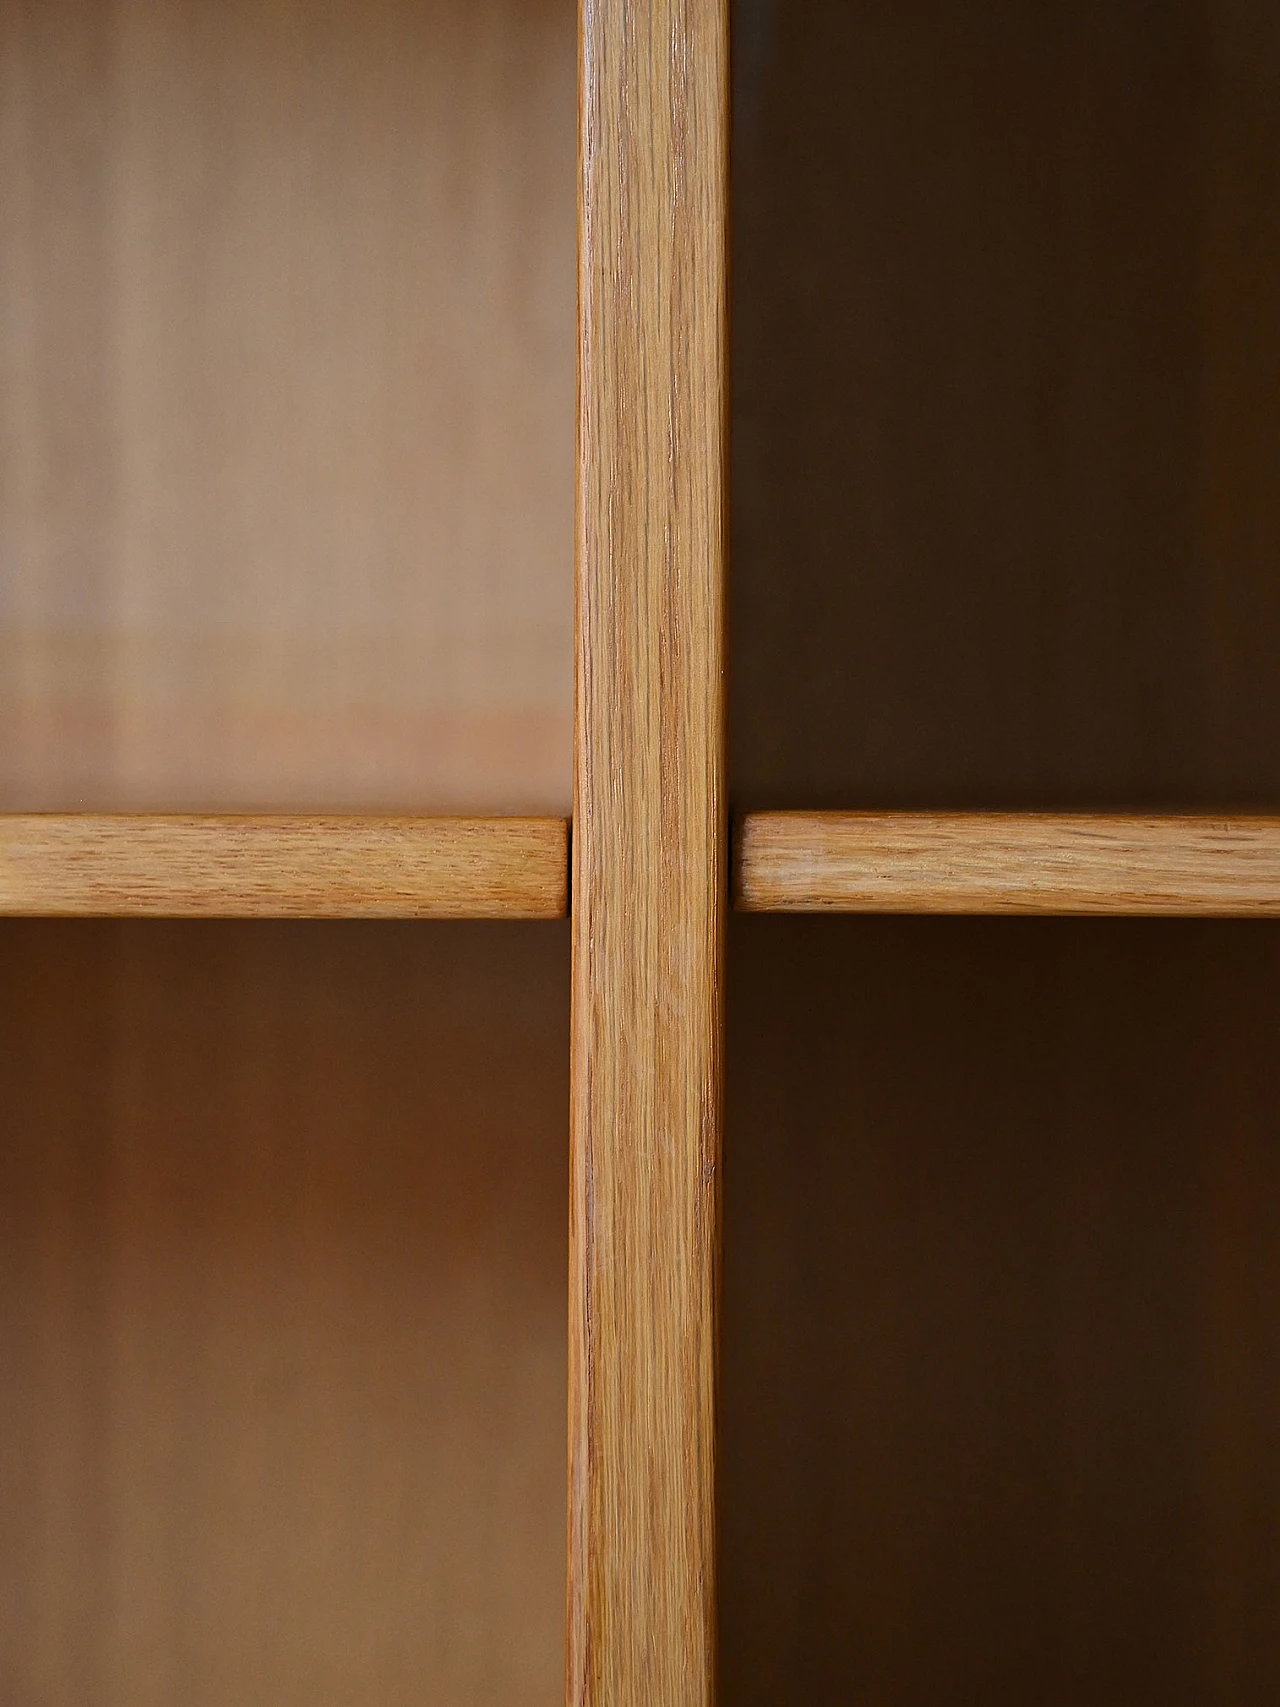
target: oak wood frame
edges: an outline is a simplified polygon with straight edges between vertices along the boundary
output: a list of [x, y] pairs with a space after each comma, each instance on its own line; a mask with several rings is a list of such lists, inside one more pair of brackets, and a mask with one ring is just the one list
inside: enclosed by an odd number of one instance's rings
[[979, 914], [1073, 914], [1259, 917], [1280, 915], [1280, 817], [979, 813], [747, 813], [736, 826], [733, 874], [735, 906], [742, 911]]
[[[726, 895], [723, 672], [728, 66], [727, 0], [581, 0], [580, 336], [574, 884], [569, 1593], [569, 1697], [572, 1707], [702, 1707], [713, 1698], [715, 1665], [714, 1456], [723, 917]], [[558, 918], [568, 908], [565, 821], [27, 815], [0, 819], [0, 913]], [[735, 900], [746, 910], [1280, 914], [1280, 820], [1056, 815], [764, 814], [744, 818], [734, 866]]]
[[726, 861], [723, 663], [727, 381], [728, 0], [584, 0], [581, 6], [577, 623], [572, 985], [568, 1631], [568, 1699], [573, 1707], [702, 1707], [713, 1698], [715, 1663], [715, 1410], [721, 1096], [722, 948]]
[[565, 916], [568, 906], [568, 825], [563, 818], [209, 815], [12, 814], [0, 816], [0, 913], [32, 916], [347, 917], [554, 919]]

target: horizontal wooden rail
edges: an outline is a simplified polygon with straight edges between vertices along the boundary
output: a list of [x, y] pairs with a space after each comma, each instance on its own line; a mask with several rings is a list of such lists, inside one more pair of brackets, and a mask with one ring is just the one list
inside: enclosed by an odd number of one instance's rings
[[568, 900], [568, 824], [563, 818], [35, 814], [0, 816], [0, 914], [39, 916], [555, 918], [566, 915]]
[[976, 813], [765, 813], [746, 814], [738, 824], [734, 853], [734, 900], [745, 911], [973, 914], [1054, 914], [1280, 916], [1280, 818]]
[[[562, 818], [33, 814], [0, 816], [0, 915], [42, 916], [559, 918], [568, 911], [568, 823]], [[745, 911], [902, 913], [1280, 916], [1280, 818], [976, 813], [786, 813], [749, 813], [737, 825], [733, 865], [735, 905]]]

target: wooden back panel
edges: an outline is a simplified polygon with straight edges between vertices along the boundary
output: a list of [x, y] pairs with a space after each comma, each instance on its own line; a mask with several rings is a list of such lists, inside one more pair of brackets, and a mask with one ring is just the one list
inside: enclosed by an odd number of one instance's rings
[[569, 927], [552, 924], [109, 923], [8, 921], [0, 933], [0, 1697], [13, 1707], [120, 1707], [190, 1701], [216, 1707], [413, 1700], [546, 1707], [563, 1700]]
[[575, 12], [572, 0], [373, 0], [360, 6], [304, 0], [54, 0], [2, 0], [0, 29], [0, 808], [378, 808], [568, 810], [571, 775], [575, 192]]

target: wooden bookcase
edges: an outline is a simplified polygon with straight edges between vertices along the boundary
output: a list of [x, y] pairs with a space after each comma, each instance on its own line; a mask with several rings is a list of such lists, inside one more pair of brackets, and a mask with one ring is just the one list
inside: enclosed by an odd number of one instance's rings
[[[1280, 693], [1274, 679], [1280, 175], [1274, 167], [1280, 31], [1255, 0], [1150, 8], [737, 4], [705, 0], [375, 0], [372, 6], [0, 0], [0, 901], [6, 1067], [0, 1093], [0, 1697], [27, 1704], [555, 1700], [614, 1707], [803, 1701], [1267, 1700], [1280, 1680], [1273, 1454], [1277, 1272], [1273, 1022], [1280, 964]], [[728, 1108], [725, 1294], [721, 1353], [722, 1130]]]

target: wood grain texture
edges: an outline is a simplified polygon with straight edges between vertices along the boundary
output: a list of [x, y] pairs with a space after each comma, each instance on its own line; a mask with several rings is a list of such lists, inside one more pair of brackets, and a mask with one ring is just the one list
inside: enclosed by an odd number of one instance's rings
[[476, 818], [75, 815], [0, 815], [0, 914], [205, 917], [561, 918], [568, 909], [568, 824], [559, 818]]
[[574, 843], [570, 1384], [569, 1701], [576, 1707], [706, 1707], [715, 1687], [714, 1458], [721, 1064], [721, 957], [725, 880], [722, 677], [726, 324], [727, 0], [586, 0], [582, 9], [577, 700]]
[[568, 925], [4, 920], [0, 926], [0, 1698], [7, 1707], [362, 1707], [372, 1702], [557, 1707], [562, 1703], [566, 1359]]
[[0, 0], [0, 808], [11, 810], [367, 810], [568, 812], [571, 797], [574, 381], [575, 11], [573, 0], [370, 0], [358, 7], [301, 0]]
[[734, 900], [743, 911], [982, 914], [1001, 913], [1242, 916], [1280, 915], [1280, 818], [972, 813], [786, 813], [747, 813], [737, 827], [734, 857]]

